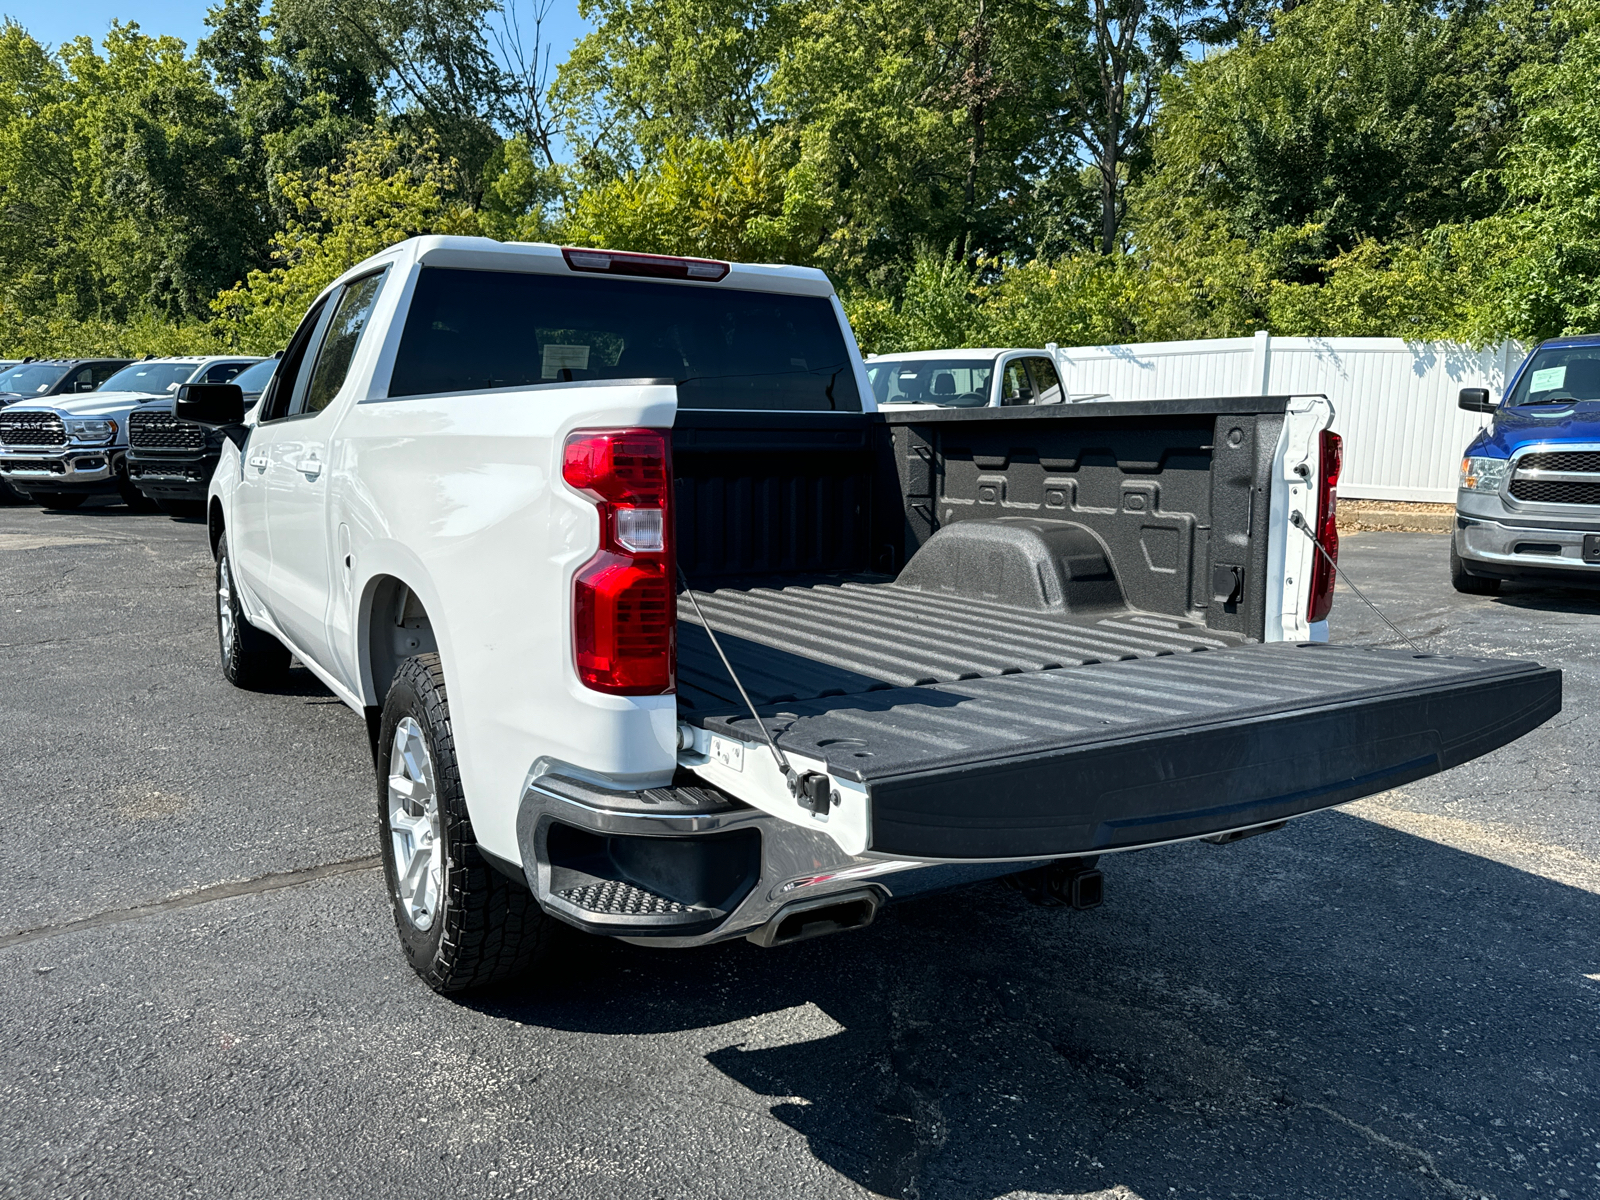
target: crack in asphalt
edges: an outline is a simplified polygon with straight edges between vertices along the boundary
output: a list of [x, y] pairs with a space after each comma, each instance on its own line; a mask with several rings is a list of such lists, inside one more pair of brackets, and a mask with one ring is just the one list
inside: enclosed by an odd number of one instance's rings
[[1321, 1102], [1300, 1102], [1300, 1107], [1320, 1111], [1338, 1123], [1356, 1132], [1373, 1143], [1416, 1163], [1419, 1172], [1454, 1200], [1482, 1200], [1490, 1194], [1481, 1189], [1469, 1187], [1452, 1180], [1440, 1171], [1433, 1156], [1426, 1151], [1383, 1134], [1342, 1114]]
[[85, 917], [22, 930], [0, 937], [0, 949], [86, 930], [100, 928], [247, 895], [256, 895], [301, 886], [339, 875], [376, 868], [381, 865], [381, 855], [370, 855], [297, 870], [264, 875], [245, 880], [212, 885], [186, 894], [123, 908], [105, 911]]

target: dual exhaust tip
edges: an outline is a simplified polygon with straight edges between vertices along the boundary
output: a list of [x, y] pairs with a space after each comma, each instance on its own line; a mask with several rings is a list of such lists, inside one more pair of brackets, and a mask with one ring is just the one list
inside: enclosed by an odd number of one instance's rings
[[752, 943], [770, 948], [870, 925], [884, 902], [884, 895], [879, 889], [868, 887], [852, 891], [798, 901], [785, 906], [764, 925], [746, 935]]
[[[765, 924], [746, 935], [750, 942], [771, 948], [871, 925], [886, 898], [880, 888], [866, 887], [858, 890], [798, 901], [785, 906]], [[1104, 878], [1100, 871], [1061, 862], [1008, 877], [1007, 881], [1037, 902], [1052, 906], [1067, 906], [1083, 912], [1100, 906], [1104, 899]]]

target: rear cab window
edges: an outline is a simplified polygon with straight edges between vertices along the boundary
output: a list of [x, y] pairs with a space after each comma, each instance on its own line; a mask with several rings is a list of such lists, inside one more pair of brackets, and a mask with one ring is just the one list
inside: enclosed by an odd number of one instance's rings
[[387, 391], [390, 398], [593, 380], [670, 379], [678, 385], [680, 408], [863, 411], [851, 359], [838, 318], [828, 298], [638, 280], [426, 267], [419, 274]]

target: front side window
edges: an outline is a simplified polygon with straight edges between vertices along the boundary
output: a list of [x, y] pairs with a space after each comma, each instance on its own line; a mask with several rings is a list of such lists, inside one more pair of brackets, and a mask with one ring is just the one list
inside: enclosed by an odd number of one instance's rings
[[273, 377], [278, 365], [278, 359], [266, 359], [249, 366], [232, 379], [246, 396], [258, 395], [262, 392]]
[[1052, 404], [1061, 403], [1064, 399], [1056, 370], [1050, 359], [1042, 357], [1034, 357], [1027, 360], [1035, 389], [1035, 404]]
[[592, 380], [669, 379], [677, 383], [680, 407], [700, 409], [793, 409], [862, 411], [851, 359], [840, 324], [828, 298], [660, 283], [644, 280], [431, 268], [420, 271], [388, 389], [391, 397]]
[[120, 369], [122, 364], [114, 363], [102, 363], [92, 366], [92, 378], [97, 387], [101, 385]]
[[188, 382], [197, 369], [195, 362], [181, 363], [151, 361], [132, 364], [110, 376], [101, 386], [101, 390], [112, 392], [118, 391], [162, 395], [174, 393], [180, 385]]
[[1003, 380], [1002, 405], [1023, 405], [1032, 403], [1034, 395], [1023, 360], [1014, 359], [1005, 366]]
[[1561, 405], [1581, 401], [1600, 400], [1600, 345], [1564, 348], [1549, 348], [1538, 350], [1522, 372], [1504, 403], [1509, 406]]
[[262, 398], [261, 421], [272, 421], [287, 415], [295, 386], [313, 337], [320, 326], [327, 302], [324, 297], [312, 306], [290, 339], [279, 366]]
[[988, 405], [993, 369], [991, 360], [912, 360], [884, 362], [873, 361], [867, 364], [868, 378], [879, 406], [910, 403], [933, 404], [945, 407], [980, 407]]
[[367, 326], [382, 283], [383, 271], [347, 283], [342, 290], [322, 342], [300, 412], [319, 412], [326, 408], [341, 388], [348, 374], [356, 349]]

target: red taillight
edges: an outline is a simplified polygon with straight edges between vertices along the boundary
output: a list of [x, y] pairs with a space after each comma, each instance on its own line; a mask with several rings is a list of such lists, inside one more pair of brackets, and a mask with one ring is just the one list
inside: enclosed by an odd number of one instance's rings
[[570, 434], [564, 447], [563, 478], [568, 485], [597, 501], [601, 548], [577, 573], [574, 583], [574, 653], [579, 677], [586, 687], [613, 694], [648, 695], [672, 693], [675, 683], [676, 589], [672, 546], [670, 441], [666, 430], [637, 429], [618, 431], [581, 431]]
[[731, 266], [723, 261], [650, 254], [575, 248], [567, 247], [561, 251], [570, 270], [583, 272], [716, 282], [727, 276]]
[[[1323, 431], [1320, 436], [1320, 465], [1316, 517], [1314, 528], [1318, 542], [1332, 560], [1337, 560], [1339, 545], [1336, 517], [1336, 487], [1342, 464], [1342, 438], [1331, 431]], [[1313, 550], [1313, 561], [1307, 618], [1310, 623], [1325, 620], [1331, 611], [1336, 575], [1332, 561]]]

